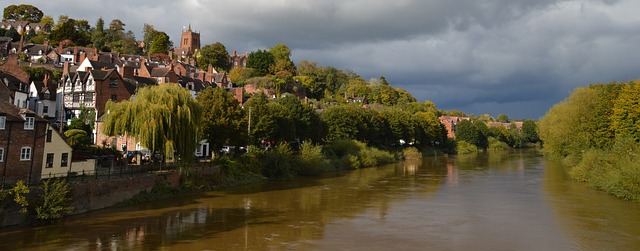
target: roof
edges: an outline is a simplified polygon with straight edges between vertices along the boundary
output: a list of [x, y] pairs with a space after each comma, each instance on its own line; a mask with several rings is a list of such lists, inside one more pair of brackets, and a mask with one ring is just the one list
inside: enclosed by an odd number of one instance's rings
[[92, 65], [93, 69], [99, 70], [106, 69], [116, 69], [117, 67], [115, 63], [105, 62], [90, 60], [89, 61], [91, 65]]
[[[23, 92], [27, 92], [25, 83], [19, 80], [19, 79], [12, 75], [4, 72], [0, 72], [0, 81], [2, 81], [7, 88], [12, 92], [18, 91]], [[22, 89], [20, 84], [25, 84], [25, 85], [22, 85]]]
[[[22, 121], [26, 120], [21, 116], [24, 114], [32, 115], [35, 116], [35, 112], [32, 111], [27, 109], [21, 108], [19, 108], [8, 102], [4, 100], [0, 100], [0, 113], [1, 113], [6, 116], [6, 120], [9, 121]], [[43, 122], [45, 122], [48, 121], [43, 118], [39, 117], [36, 116], [36, 121]]]
[[169, 68], [165, 68], [167, 67], [162, 68], [156, 67], [151, 70], [151, 77], [163, 77], [167, 76], [167, 74], [172, 70]]

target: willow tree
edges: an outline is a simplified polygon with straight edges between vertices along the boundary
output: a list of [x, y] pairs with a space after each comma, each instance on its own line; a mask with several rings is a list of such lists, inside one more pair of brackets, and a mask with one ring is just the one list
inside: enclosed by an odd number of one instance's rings
[[103, 120], [104, 126], [102, 132], [107, 135], [114, 136], [127, 134], [136, 137], [142, 145], [148, 148], [153, 152], [158, 151], [164, 152], [165, 156], [170, 156], [174, 154], [185, 163], [193, 159], [198, 142], [198, 133], [200, 129], [202, 110], [201, 106], [192, 97], [189, 91], [176, 84], [165, 84], [141, 88], [131, 100], [116, 103], [109, 101], [105, 107], [108, 111]]

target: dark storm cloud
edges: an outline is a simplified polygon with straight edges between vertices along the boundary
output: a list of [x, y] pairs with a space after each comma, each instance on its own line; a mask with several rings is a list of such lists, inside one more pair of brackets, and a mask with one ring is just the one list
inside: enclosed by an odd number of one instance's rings
[[517, 118], [537, 118], [543, 115], [550, 106], [565, 98], [574, 88], [598, 82], [623, 81], [640, 78], [640, 66], [636, 62], [640, 55], [640, 18], [636, 13], [640, 6], [640, 1], [628, 0], [400, 0], [393, 1], [381, 0], [247, 0], [225, 1], [205, 0], [115, 1], [99, 0], [73, 1], [69, 0], [49, 1], [19, 1], [10, 0], [7, 4], [32, 3], [56, 19], [61, 13], [79, 19], [87, 19], [92, 25], [99, 16], [108, 21], [120, 18], [141, 39], [143, 23], [153, 24], [156, 29], [167, 32], [176, 42], [184, 25], [201, 32], [203, 43], [208, 44], [220, 41], [230, 50], [236, 50], [240, 53], [269, 48], [279, 43], [287, 44], [293, 51], [294, 60], [308, 59], [321, 65], [354, 70], [366, 79], [384, 75], [391, 84], [408, 90], [421, 101], [430, 99], [441, 109], [457, 109], [476, 114], [487, 113], [494, 115], [504, 113]]

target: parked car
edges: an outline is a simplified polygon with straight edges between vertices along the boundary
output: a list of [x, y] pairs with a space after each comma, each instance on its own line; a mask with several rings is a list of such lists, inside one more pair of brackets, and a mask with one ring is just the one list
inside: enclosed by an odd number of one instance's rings
[[226, 154], [231, 152], [236, 148], [233, 146], [223, 146], [220, 150], [219, 152], [222, 154]]

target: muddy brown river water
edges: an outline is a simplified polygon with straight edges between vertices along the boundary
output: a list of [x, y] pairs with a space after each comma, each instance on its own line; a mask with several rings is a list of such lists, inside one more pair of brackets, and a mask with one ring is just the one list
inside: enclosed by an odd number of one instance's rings
[[56, 225], [40, 227], [14, 227], [0, 230], [0, 250], [640, 250], [640, 203], [622, 201], [569, 180], [565, 168], [556, 162], [547, 160], [530, 150], [526, 151], [443, 157], [434, 157], [348, 172], [329, 174], [322, 178], [300, 179], [239, 187], [224, 191], [206, 193], [122, 208], [114, 208], [71, 217]]

